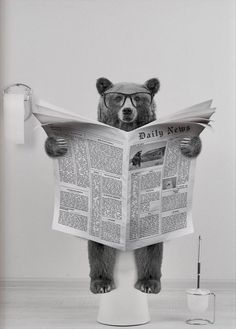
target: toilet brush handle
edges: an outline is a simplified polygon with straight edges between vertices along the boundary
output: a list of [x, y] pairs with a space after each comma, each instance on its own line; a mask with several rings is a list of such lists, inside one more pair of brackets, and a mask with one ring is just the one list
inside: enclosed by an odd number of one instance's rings
[[200, 262], [198, 262], [197, 269], [197, 287], [199, 290], [200, 286], [200, 274], [201, 266]]
[[200, 276], [201, 266], [200, 262], [201, 256], [201, 237], [199, 234], [198, 243], [198, 256], [197, 271], [197, 289], [201, 288], [200, 287]]

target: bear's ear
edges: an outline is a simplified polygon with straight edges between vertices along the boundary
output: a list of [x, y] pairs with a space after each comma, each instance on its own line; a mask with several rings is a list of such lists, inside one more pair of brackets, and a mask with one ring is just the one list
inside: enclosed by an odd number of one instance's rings
[[96, 85], [98, 91], [100, 95], [104, 95], [103, 94], [105, 91], [113, 86], [112, 82], [107, 79], [103, 77], [97, 80]]
[[160, 83], [158, 79], [157, 78], [154, 78], [147, 80], [144, 85], [151, 93], [153, 95], [157, 93], [160, 87]]

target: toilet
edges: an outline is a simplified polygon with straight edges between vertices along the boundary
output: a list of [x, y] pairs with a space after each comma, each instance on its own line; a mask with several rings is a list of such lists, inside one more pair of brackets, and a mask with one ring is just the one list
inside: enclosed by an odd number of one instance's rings
[[145, 324], [150, 321], [150, 316], [148, 306], [147, 294], [143, 293], [133, 287], [137, 279], [136, 266], [134, 256], [134, 252], [130, 251], [118, 251], [114, 272], [114, 278], [116, 286], [116, 289], [108, 293], [102, 294], [100, 295], [99, 308], [97, 318], [98, 322], [105, 325], [120, 326], [135, 326]]

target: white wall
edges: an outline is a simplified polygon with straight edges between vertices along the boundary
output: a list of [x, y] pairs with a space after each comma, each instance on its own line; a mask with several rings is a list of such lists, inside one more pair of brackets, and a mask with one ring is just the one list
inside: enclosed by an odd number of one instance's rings
[[[204, 279], [234, 280], [235, 276], [235, 223], [234, 158], [235, 146], [234, 59], [234, 0], [147, 0], [143, 1], [77, 0], [4, 0], [2, 4], [2, 78], [2, 87], [15, 82], [24, 82], [31, 86], [36, 94], [45, 100], [91, 118], [95, 118], [98, 99], [94, 81], [102, 75], [116, 82], [121, 81], [143, 82], [152, 77], [160, 77], [161, 89], [156, 98], [159, 113], [163, 115], [207, 99], [212, 98], [217, 109], [213, 131], [205, 131], [202, 137], [203, 147], [197, 166], [193, 213], [195, 233], [165, 244], [163, 276], [168, 279], [190, 279], [195, 277], [197, 235], [201, 234], [203, 238], [203, 265], [202, 275]], [[45, 155], [43, 147], [45, 135], [39, 127], [23, 147], [7, 143], [2, 149], [2, 154], [5, 158], [5, 170], [2, 174], [1, 201], [1, 276], [7, 278], [43, 278], [88, 277], [88, 267], [86, 242], [68, 235], [51, 230], [53, 207], [53, 180], [52, 161]]]

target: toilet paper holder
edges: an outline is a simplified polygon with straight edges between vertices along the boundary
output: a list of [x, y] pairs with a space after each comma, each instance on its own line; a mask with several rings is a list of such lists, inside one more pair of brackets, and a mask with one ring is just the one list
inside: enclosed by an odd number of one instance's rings
[[3, 90], [3, 93], [15, 93], [20, 94], [23, 90], [24, 96], [25, 106], [24, 121], [28, 120], [31, 116], [33, 112], [32, 95], [33, 93], [32, 88], [27, 85], [23, 83], [15, 83], [10, 85]]

